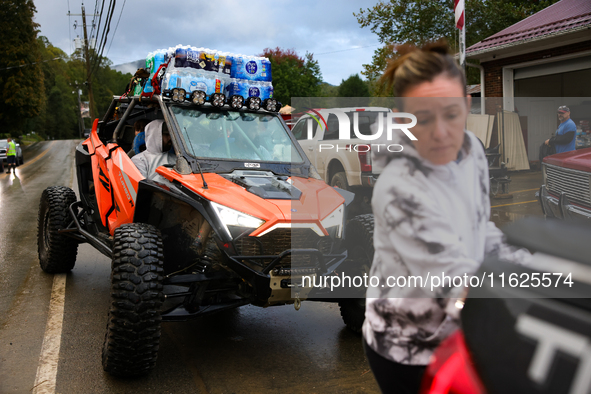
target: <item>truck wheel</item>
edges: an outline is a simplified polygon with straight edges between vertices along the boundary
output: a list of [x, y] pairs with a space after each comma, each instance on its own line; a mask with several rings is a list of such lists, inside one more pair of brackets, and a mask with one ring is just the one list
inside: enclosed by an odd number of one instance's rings
[[[374, 218], [372, 214], [366, 214], [357, 216], [350, 220], [347, 226], [346, 233], [346, 239], [352, 240], [348, 244], [348, 253], [349, 257], [346, 262], [345, 272], [348, 276], [369, 274], [374, 254], [373, 236], [374, 228]], [[355, 333], [361, 333], [362, 326], [365, 318], [365, 298], [351, 298], [347, 299], [341, 299], [339, 302], [341, 317], [348, 328]]]
[[58, 231], [66, 228], [71, 221], [69, 210], [69, 206], [77, 200], [75, 193], [72, 189], [62, 186], [50, 187], [44, 190], [41, 197], [38, 218], [38, 253], [41, 269], [48, 273], [63, 273], [68, 272], [74, 268], [77, 254], [78, 242], [64, 234], [59, 234]]
[[162, 240], [159, 230], [150, 225], [141, 223], [124, 224], [115, 230], [114, 236], [111, 281], [111, 302], [102, 354], [103, 369], [114, 376], [127, 378], [146, 374], [154, 368], [156, 362], [161, 332], [161, 320], [160, 309], [164, 298], [162, 281], [163, 263], [163, 251]]
[[337, 172], [337, 173], [333, 175], [330, 181], [330, 185], [334, 187], [337, 187], [344, 190], [348, 190], [348, 184], [345, 172]]

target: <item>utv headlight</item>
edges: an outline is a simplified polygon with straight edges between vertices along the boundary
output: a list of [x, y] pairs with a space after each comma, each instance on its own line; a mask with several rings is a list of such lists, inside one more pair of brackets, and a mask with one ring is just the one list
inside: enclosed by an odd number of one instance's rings
[[177, 102], [182, 102], [184, 101], [186, 96], [186, 92], [184, 89], [180, 88], [174, 88], [172, 91], [172, 101]]
[[192, 103], [196, 105], [203, 105], [205, 102], [206, 96], [205, 92], [198, 90], [197, 90], [193, 92], [191, 98]]
[[211, 202], [215, 212], [227, 231], [231, 238], [234, 238], [249, 228], [255, 229], [264, 224], [264, 220], [252, 216], [216, 203]]
[[344, 210], [345, 212], [344, 204], [341, 205], [320, 222], [324, 228], [325, 228], [331, 237], [342, 238], [343, 227], [344, 221]]
[[257, 111], [260, 109], [261, 103], [261, 99], [258, 97], [249, 97], [246, 101], [246, 105], [250, 110]]
[[244, 103], [244, 99], [242, 96], [238, 95], [232, 95], [230, 101], [230, 105], [232, 109], [239, 110], [241, 109]]
[[263, 108], [268, 111], [271, 112], [276, 112], [277, 104], [277, 100], [270, 98], [263, 101]]
[[220, 108], [224, 106], [225, 102], [225, 97], [223, 94], [219, 93], [213, 93], [211, 97], [211, 102], [213, 106]]

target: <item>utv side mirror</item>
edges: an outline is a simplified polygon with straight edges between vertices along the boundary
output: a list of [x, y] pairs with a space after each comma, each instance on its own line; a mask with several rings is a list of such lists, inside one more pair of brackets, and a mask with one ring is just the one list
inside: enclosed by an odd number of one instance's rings
[[192, 173], [192, 169], [188, 162], [187, 161], [183, 156], [177, 156], [176, 164], [173, 168], [175, 171], [182, 175], [188, 175]]

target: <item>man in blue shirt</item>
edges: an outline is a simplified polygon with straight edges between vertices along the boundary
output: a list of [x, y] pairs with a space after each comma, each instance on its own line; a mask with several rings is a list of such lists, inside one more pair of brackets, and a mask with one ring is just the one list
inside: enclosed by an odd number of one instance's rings
[[575, 150], [575, 144], [576, 140], [575, 136], [576, 132], [576, 125], [572, 119], [570, 119], [570, 109], [566, 106], [560, 106], [558, 109], [558, 117], [561, 122], [554, 136], [544, 142], [546, 145], [555, 147], [557, 153], [567, 152]]

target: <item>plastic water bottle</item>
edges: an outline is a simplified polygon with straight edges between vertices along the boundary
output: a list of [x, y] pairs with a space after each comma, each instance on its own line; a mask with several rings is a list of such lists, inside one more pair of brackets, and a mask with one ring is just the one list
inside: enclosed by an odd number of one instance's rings
[[175, 67], [180, 68], [186, 67], [188, 47], [184, 46], [180, 46], [176, 48], [175, 53], [175, 61], [174, 63]]
[[247, 85], [247, 97], [258, 97], [262, 99], [261, 94], [261, 87], [260, 82], [256, 81], [248, 81], [243, 84]]
[[231, 75], [231, 69], [233, 61], [233, 59], [232, 54], [231, 54], [227, 52], [224, 52], [219, 54], [219, 73], [224, 75], [226, 77], [230, 77]]
[[201, 52], [199, 48], [191, 47], [187, 50], [187, 52], [186, 67], [194, 69], [199, 69], [200, 56]]
[[261, 80], [267, 82], [271, 82], [272, 80], [272, 71], [271, 62], [266, 58], [261, 58], [262, 69], [261, 76]]
[[271, 82], [260, 82], [261, 87], [260, 85], [261, 93], [260, 98], [263, 100], [270, 98], [273, 98], [273, 94], [274, 90], [273, 86]]

